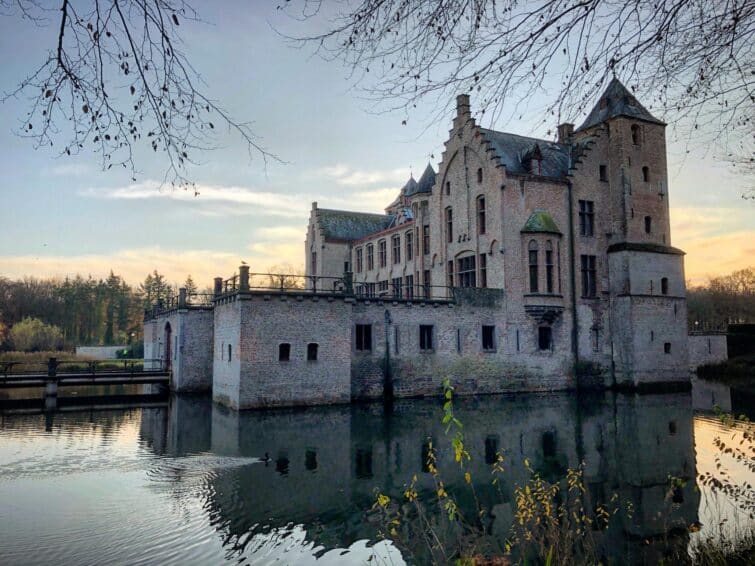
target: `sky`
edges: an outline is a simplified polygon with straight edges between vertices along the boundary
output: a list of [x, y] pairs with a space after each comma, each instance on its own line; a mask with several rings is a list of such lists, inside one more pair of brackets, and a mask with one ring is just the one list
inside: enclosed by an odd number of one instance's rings
[[[106, 275], [111, 270], [136, 284], [155, 268], [179, 284], [190, 274], [200, 287], [210, 286], [213, 276], [230, 276], [244, 260], [254, 273], [284, 264], [303, 268], [306, 225], [313, 200], [323, 207], [379, 212], [393, 199], [412, 171], [418, 177], [429, 161], [436, 169], [452, 117], [450, 109], [446, 120], [430, 120], [447, 101], [428, 100], [409, 116], [374, 106], [355, 85], [344, 65], [317, 57], [311, 48], [298, 46], [284, 39], [278, 31], [294, 34], [307, 29], [275, 9], [275, 3], [228, 1], [197, 4], [203, 23], [183, 22], [181, 29], [185, 52], [206, 83], [205, 91], [237, 120], [251, 122], [261, 144], [284, 161], [265, 166], [259, 156], [250, 156], [240, 138], [221, 134], [218, 148], [201, 156], [201, 163], [190, 171], [198, 185], [198, 194], [159, 186], [166, 167], [159, 154], [139, 153], [137, 182], [123, 171], [102, 171], [97, 154], [60, 157], [52, 148], [35, 149], [31, 141], [15, 135], [30, 105], [26, 98], [9, 98], [0, 107], [0, 277]], [[686, 251], [686, 276], [694, 283], [755, 264], [755, 203], [740, 198], [752, 180], [734, 174], [701, 147], [688, 154], [683, 143], [669, 140], [669, 188], [673, 245]], [[0, 14], [0, 92], [8, 93], [41, 62], [56, 39], [55, 25], [41, 26]], [[540, 117], [526, 113], [518, 123], [480, 122], [483, 126], [528, 135], [539, 134]]]

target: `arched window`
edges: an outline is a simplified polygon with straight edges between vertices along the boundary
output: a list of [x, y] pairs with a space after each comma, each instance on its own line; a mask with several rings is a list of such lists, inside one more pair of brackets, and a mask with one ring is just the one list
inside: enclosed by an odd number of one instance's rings
[[642, 173], [643, 181], [645, 182], [649, 182], [649, 167], [645, 166], [644, 166], [642, 168]]
[[641, 141], [641, 131], [640, 126], [635, 124], [631, 126], [631, 131], [632, 143], [635, 145], [640, 145]]
[[447, 242], [453, 242], [453, 217], [452, 210], [449, 206], [445, 211], [445, 216], [447, 235]]
[[529, 262], [529, 287], [531, 293], [538, 293], [538, 246], [536, 240], [530, 240], [528, 248], [529, 252], [528, 256]]
[[552, 242], [548, 240], [545, 247], [545, 255], [546, 277], [546, 289], [547, 293], [551, 294], [554, 292], [553, 277], [554, 272], [553, 255], [553, 247]]
[[667, 295], [668, 293], [668, 278], [664, 276], [661, 280], [661, 291], [663, 295]]
[[484, 196], [479, 196], [476, 202], [477, 206], [478, 234], [482, 235], [486, 233], [486, 204]]
[[483, 179], [483, 172], [482, 168], [478, 168], [477, 173], [477, 181], [478, 183], [482, 183]]

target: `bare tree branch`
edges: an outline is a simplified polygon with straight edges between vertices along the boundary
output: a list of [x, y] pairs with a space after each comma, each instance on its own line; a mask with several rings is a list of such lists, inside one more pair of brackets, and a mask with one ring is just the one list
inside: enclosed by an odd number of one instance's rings
[[491, 121], [515, 117], [533, 100], [547, 100], [540, 112], [542, 125], [575, 120], [586, 113], [613, 76], [617, 76], [660, 117], [670, 123], [689, 144], [714, 148], [723, 156], [752, 165], [753, 126], [755, 94], [755, 0], [403, 0], [358, 0], [338, 3], [336, 7], [321, 0], [302, 0], [282, 5], [287, 12], [324, 32], [289, 38], [302, 44], [313, 44], [320, 56], [348, 64], [356, 81], [376, 101], [389, 101], [390, 108], [410, 112], [422, 98], [450, 101], [457, 92], [474, 92], [479, 110]]
[[3, 102], [12, 97], [27, 97], [31, 109], [18, 134], [33, 139], [35, 147], [62, 146], [61, 154], [69, 155], [91, 150], [99, 154], [103, 170], [118, 166], [128, 169], [136, 181], [135, 144], [143, 143], [165, 155], [167, 165], [163, 181], [184, 188], [194, 188], [186, 168], [202, 152], [215, 148], [217, 126], [224, 126], [241, 137], [251, 154], [261, 156], [266, 165], [270, 159], [281, 161], [261, 145], [248, 123], [238, 122], [200, 90], [201, 79], [180, 48], [179, 27], [182, 20], [199, 21], [198, 13], [184, 0], [61, 0], [59, 9], [52, 10], [33, 0], [0, 0], [0, 16], [17, 17], [43, 26], [58, 21], [57, 43], [43, 63], [11, 92], [4, 95]]

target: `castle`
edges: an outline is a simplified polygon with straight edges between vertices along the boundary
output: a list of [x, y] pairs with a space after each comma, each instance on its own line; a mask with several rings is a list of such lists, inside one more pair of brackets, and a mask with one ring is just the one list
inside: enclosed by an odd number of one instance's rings
[[[562, 123], [555, 142], [481, 128], [472, 117], [468, 95], [458, 95], [455, 115], [437, 172], [429, 164], [418, 180], [410, 178], [382, 215], [319, 208], [313, 203], [305, 244], [306, 270], [302, 285], [254, 285], [246, 265], [230, 280], [216, 279], [212, 306], [191, 305], [185, 296], [174, 306], [150, 313], [145, 320], [145, 358], [166, 358], [172, 365], [177, 390], [211, 389], [215, 400], [235, 408], [333, 403], [380, 397], [438, 395], [447, 378], [460, 394], [569, 389], [582, 385], [597, 387], [635, 387], [689, 383], [689, 347], [703, 337], [688, 337], [683, 252], [671, 246], [666, 155], [665, 124], [650, 114], [617, 79], [613, 79], [580, 128]], [[707, 337], [707, 359], [725, 357], [722, 337]]]

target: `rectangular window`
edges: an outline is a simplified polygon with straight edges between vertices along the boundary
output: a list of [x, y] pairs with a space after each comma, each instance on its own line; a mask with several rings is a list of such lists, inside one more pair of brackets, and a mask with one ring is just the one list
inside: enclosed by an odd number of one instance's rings
[[498, 436], [492, 435], [488, 435], [485, 440], [485, 460], [486, 464], [495, 464], [498, 460], [498, 448], [499, 440]]
[[461, 353], [462, 351], [462, 344], [461, 329], [457, 327], [456, 332], [456, 345], [457, 353]]
[[402, 298], [402, 277], [392, 278], [392, 291], [394, 298]]
[[454, 285], [454, 269], [453, 262], [452, 260], [447, 262], [447, 286], [449, 287], [453, 287]]
[[378, 255], [379, 267], [386, 267], [387, 262], [387, 258], [386, 241], [381, 239], [378, 243]]
[[552, 346], [552, 331], [551, 327], [538, 327], [538, 346], [540, 350], [550, 350]]
[[447, 237], [447, 242], [453, 242], [453, 215], [452, 210], [450, 207], [445, 210], [445, 217]]
[[430, 225], [423, 225], [423, 255], [429, 255], [430, 251]]
[[361, 248], [357, 248], [356, 251], [356, 262], [355, 260], [356, 266], [356, 271], [357, 273], [361, 273], [363, 269], [363, 249]]
[[375, 297], [376, 289], [376, 284], [374, 283], [367, 283], [365, 286], [365, 292], [368, 298], [369, 297]]
[[[553, 256], [553, 250], [546, 247], [545, 255], [546, 277], [546, 289], [547, 293], [551, 294], [554, 292], [553, 277], [554, 273]], [[550, 245], [550, 242], [547, 243]]]
[[280, 343], [279, 346], [279, 361], [290, 361], [290, 343]]
[[479, 286], [483, 288], [487, 288], [487, 257], [485, 253], [481, 253], [483, 254], [479, 254], [479, 261], [480, 279]]
[[369, 324], [356, 324], [356, 351], [372, 351], [372, 326]]
[[486, 234], [486, 224], [485, 197], [480, 196], [477, 200], [477, 208], [478, 230], [478, 234]]
[[419, 330], [419, 342], [421, 351], [429, 351], [433, 350], [434, 346], [433, 339], [433, 325], [420, 325]]
[[531, 293], [537, 293], [539, 289], [538, 278], [539, 280], [538, 269], [538, 253], [537, 249], [529, 249], [529, 285]]
[[307, 361], [317, 361], [318, 357], [318, 344], [314, 343], [309, 343], [307, 347]]
[[394, 326], [394, 353], [399, 355], [400, 351], [400, 344], [399, 337], [400, 339], [400, 334], [398, 326]]
[[600, 329], [595, 326], [592, 330], [592, 342], [593, 352], [600, 352]]
[[495, 345], [495, 327], [491, 325], [482, 325], [482, 350], [486, 352], [492, 352], [496, 350]]
[[582, 297], [593, 298], [597, 296], [596, 273], [596, 256], [588, 255], [581, 255], [581, 265], [582, 287]]
[[400, 263], [401, 259], [401, 248], [400, 235], [393, 235], [392, 238], [392, 260], [394, 264]]
[[664, 345], [664, 353], [666, 354], [670, 354], [671, 352], [671, 343], [669, 342], [665, 342]]
[[476, 273], [475, 256], [473, 255], [457, 259], [458, 266], [457, 275], [457, 286], [462, 287], [476, 287]]
[[645, 227], [644, 225], [645, 231], [646, 233], [650, 234], [652, 230], [652, 218], [649, 216], [645, 216], [644, 221]]
[[414, 253], [413, 252], [413, 236], [412, 232], [408, 232], [405, 234], [406, 256], [406, 260], [410, 262], [413, 258]]
[[387, 280], [383, 280], [378, 282], [378, 292], [380, 296], [383, 296], [387, 294], [389, 284]]
[[317, 273], [317, 252], [313, 251], [311, 253], [311, 260], [312, 272], [315, 276]]
[[373, 244], [369, 244], [366, 246], [367, 254], [367, 270], [369, 271], [374, 269], [374, 248]]
[[608, 182], [608, 175], [607, 166], [605, 165], [600, 165], [599, 168], [599, 175], [600, 181]]
[[594, 201], [579, 200], [579, 212], [580, 234], [583, 236], [594, 236]]
[[410, 300], [414, 298], [414, 275], [406, 275], [405, 278], [405, 297]]
[[423, 270], [423, 285], [424, 287], [423, 292], [425, 298], [430, 298], [431, 294], [431, 287], [430, 270]]

